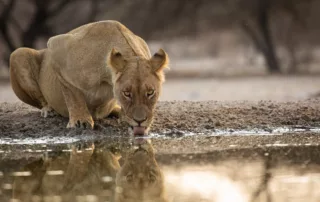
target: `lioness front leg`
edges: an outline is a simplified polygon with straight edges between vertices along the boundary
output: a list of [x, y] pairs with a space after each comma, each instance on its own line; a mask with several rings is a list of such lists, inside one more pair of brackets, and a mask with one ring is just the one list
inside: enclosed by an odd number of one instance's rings
[[67, 106], [69, 114], [69, 122], [67, 126], [67, 128], [89, 128], [93, 129], [94, 123], [94, 122], [90, 113], [87, 107], [84, 96], [83, 95], [79, 90], [71, 86], [66, 86], [62, 84], [61, 86], [64, 97], [65, 102]]

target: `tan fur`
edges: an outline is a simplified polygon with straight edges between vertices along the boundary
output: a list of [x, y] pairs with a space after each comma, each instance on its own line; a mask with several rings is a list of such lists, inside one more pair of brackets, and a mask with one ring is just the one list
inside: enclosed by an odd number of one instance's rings
[[[121, 108], [123, 119], [132, 126], [142, 126], [148, 128], [152, 122], [154, 108], [159, 96], [164, 79], [163, 70], [168, 65], [168, 55], [161, 49], [152, 57], [145, 41], [134, 34], [118, 21], [102, 21], [85, 25], [73, 30], [68, 33], [52, 37], [48, 40], [47, 49], [39, 51], [27, 48], [19, 48], [11, 54], [10, 63], [11, 82], [13, 90], [22, 101], [43, 110], [44, 117], [52, 109], [63, 116], [69, 117], [68, 127], [88, 126], [92, 128], [94, 124], [94, 119], [101, 119], [112, 113], [119, 113]], [[124, 92], [130, 92], [131, 98], [124, 96]], [[154, 95], [148, 96], [147, 92], [152, 92], [154, 89]]]
[[[61, 201], [76, 201], [77, 196], [95, 195], [99, 201], [132, 202], [166, 202], [163, 174], [155, 159], [153, 147], [150, 143], [144, 143], [139, 150], [134, 147], [129, 150], [121, 168], [118, 161], [121, 156], [117, 153], [106, 150], [95, 149], [94, 145], [88, 148], [80, 150], [73, 146], [71, 153], [62, 152], [58, 155], [33, 162], [26, 166], [22, 171], [29, 171], [32, 175], [25, 177], [16, 177], [13, 186], [13, 198], [25, 202], [34, 201], [35, 195], [42, 198], [51, 197], [57, 196], [61, 197]], [[64, 171], [59, 175], [51, 175], [49, 171]], [[103, 177], [108, 177], [110, 181], [102, 181]]]
[[164, 180], [162, 172], [159, 167], [156, 161], [154, 153], [154, 149], [150, 143], [146, 143], [141, 145], [140, 149], [132, 149], [127, 156], [124, 163], [121, 167], [117, 174], [116, 181], [116, 185], [115, 202], [165, 202], [167, 201], [165, 194]]
[[[54, 200], [53, 197], [57, 196], [61, 197], [61, 201], [76, 201], [77, 196], [94, 195], [98, 197], [99, 201], [111, 201], [114, 197], [115, 182], [116, 172], [120, 169], [119, 161], [120, 155], [107, 150], [96, 150], [92, 144], [92, 149], [88, 148], [79, 151], [76, 147], [72, 147], [72, 153], [62, 152], [58, 155], [33, 162], [26, 166], [23, 170], [31, 172], [31, 175], [26, 177], [16, 177], [13, 186], [13, 198], [25, 202], [34, 201], [34, 196], [37, 195], [42, 198], [52, 197], [49, 201]], [[63, 172], [58, 175], [53, 175], [49, 173], [53, 171]], [[111, 181], [103, 181], [103, 177], [109, 177]], [[104, 195], [105, 191], [110, 195]]]

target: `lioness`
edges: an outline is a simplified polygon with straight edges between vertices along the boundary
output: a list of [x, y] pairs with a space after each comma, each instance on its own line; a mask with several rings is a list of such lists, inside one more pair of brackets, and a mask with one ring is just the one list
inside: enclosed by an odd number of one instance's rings
[[[164, 184], [164, 177], [161, 170], [156, 161], [153, 147], [150, 142], [144, 141], [136, 144], [125, 152], [126, 157], [121, 168], [118, 161], [122, 152], [113, 152], [109, 150], [96, 149], [94, 145], [88, 148], [80, 150], [72, 146], [72, 153], [68, 153], [62, 152], [58, 155], [33, 162], [26, 166], [23, 170], [31, 173], [31, 176], [26, 176], [16, 177], [13, 186], [13, 198], [28, 202], [34, 201], [34, 196], [49, 200], [54, 198], [55, 196], [59, 196], [61, 201], [80, 201], [79, 196], [90, 196], [94, 195], [97, 201], [132, 202], [167, 202]], [[58, 171], [59, 175], [55, 175]]]
[[[10, 59], [10, 71], [12, 88], [19, 99], [28, 104], [41, 109], [41, 114], [45, 117], [53, 110], [61, 115], [70, 118], [66, 128], [85, 127], [93, 128], [95, 119], [101, 119], [110, 115], [120, 115], [131, 126], [135, 134], [143, 135], [148, 131], [152, 121], [154, 108], [158, 99], [164, 77], [163, 69], [168, 66], [168, 55], [161, 49], [151, 57], [149, 49], [145, 41], [117, 21], [101, 21], [81, 26], [67, 33], [52, 37], [48, 41], [46, 50], [36, 50], [28, 48], [19, 48], [12, 53]], [[119, 107], [116, 102], [120, 103]]]
[[167, 202], [164, 183], [164, 177], [162, 172], [156, 161], [153, 147], [151, 143], [146, 141], [141, 143], [135, 148], [131, 149], [128, 153], [123, 165], [117, 173], [116, 180], [116, 186], [115, 201], [118, 202]]
[[44, 157], [29, 164], [23, 168], [23, 172], [30, 172], [31, 176], [22, 176], [16, 177], [13, 186], [13, 198], [24, 202], [35, 201], [34, 196], [38, 196], [38, 198], [47, 199], [46, 201], [54, 200], [54, 196], [59, 196], [61, 201], [79, 201], [75, 198], [88, 195], [94, 195], [98, 199], [95, 201], [114, 201], [115, 178], [116, 174], [120, 167], [119, 158], [121, 158], [120, 153], [116, 153], [108, 149], [95, 149], [95, 144], [86, 148], [79, 149], [72, 145], [72, 152], [58, 152], [54, 155]]

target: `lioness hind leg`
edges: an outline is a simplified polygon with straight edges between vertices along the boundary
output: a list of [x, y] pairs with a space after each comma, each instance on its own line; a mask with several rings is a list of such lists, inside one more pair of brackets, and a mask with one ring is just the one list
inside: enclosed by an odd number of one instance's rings
[[39, 76], [40, 68], [41, 68], [42, 52], [33, 49], [25, 48], [19, 48], [12, 53], [10, 57], [10, 79], [12, 88], [18, 98], [24, 102], [32, 106], [42, 109], [43, 107], [47, 107], [47, 103], [44, 98], [42, 94], [38, 85]]

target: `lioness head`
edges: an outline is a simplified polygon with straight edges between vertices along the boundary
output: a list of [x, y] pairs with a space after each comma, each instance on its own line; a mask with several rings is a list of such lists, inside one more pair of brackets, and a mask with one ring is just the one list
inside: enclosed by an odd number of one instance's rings
[[116, 178], [116, 202], [137, 201], [141, 202], [146, 201], [165, 202], [163, 176], [161, 171], [155, 159], [153, 148], [151, 144], [147, 142], [143, 143], [145, 144], [140, 145], [136, 148], [132, 149], [128, 154], [123, 165], [118, 172]]
[[163, 71], [167, 66], [169, 60], [167, 54], [161, 49], [149, 59], [145, 59], [144, 57], [136, 56], [128, 56], [113, 48], [108, 57], [108, 66], [111, 67], [113, 74], [113, 88], [115, 97], [120, 104], [122, 109], [122, 119], [130, 125], [135, 135], [143, 135], [147, 133], [152, 122], [155, 105], [159, 97], [161, 91], [161, 87], [164, 80], [164, 75]]

